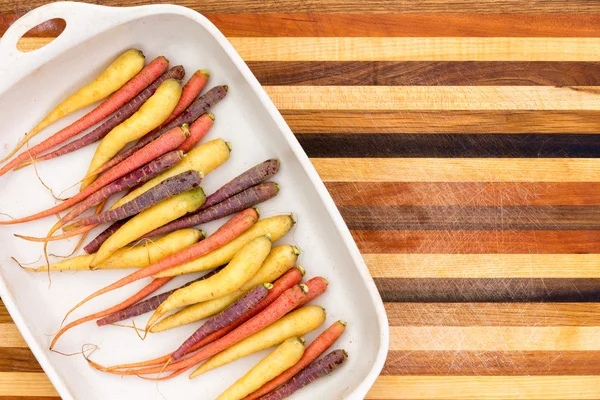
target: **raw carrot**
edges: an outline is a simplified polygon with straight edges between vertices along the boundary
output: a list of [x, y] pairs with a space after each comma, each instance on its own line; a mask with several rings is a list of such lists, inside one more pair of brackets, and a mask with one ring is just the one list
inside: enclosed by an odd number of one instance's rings
[[295, 265], [301, 250], [295, 246], [287, 245], [283, 245], [273, 248], [257, 272], [240, 288], [231, 294], [212, 300], [194, 304], [168, 316], [155, 325], [151, 330], [152, 334], [177, 327], [182, 325], [189, 324], [214, 315], [222, 311], [235, 302], [247, 292], [251, 289], [263, 283], [275, 281]]
[[306, 282], [306, 284], [309, 288], [307, 295], [302, 304], [297, 307], [298, 308], [310, 302], [322, 294], [327, 290], [328, 286], [328, 281], [324, 278], [319, 276], [311, 279]]
[[220, 203], [230, 197], [262, 182], [263, 182], [276, 174], [280, 168], [280, 161], [276, 159], [269, 159], [251, 168], [230, 181], [215, 192], [207, 197], [206, 202], [201, 208], [200, 210], [206, 209]]
[[190, 124], [197, 119], [210, 108], [222, 100], [225, 96], [228, 90], [227, 86], [218, 86], [211, 89], [206, 93], [197, 99], [180, 115], [162, 128], [152, 131], [141, 138], [135, 145], [119, 154], [115, 158], [115, 162], [120, 162], [120, 161], [147, 144], [154, 140], [173, 127], [181, 125], [185, 123]]
[[[71, 152], [78, 150], [103, 138], [114, 128], [132, 116], [156, 91], [163, 82], [168, 79], [172, 79], [181, 80], [186, 72], [182, 66], [175, 66], [158, 78], [136, 96], [120, 108], [108, 119], [88, 133], [77, 139], [53, 151], [34, 159], [37, 162], [52, 159]], [[53, 137], [28, 150], [28, 152], [19, 156], [23, 162], [15, 169], [19, 169], [30, 164], [34, 161], [24, 161], [31, 159], [30, 155], [38, 154], [58, 144], [52, 142]]]
[[254, 288], [247, 293], [237, 301], [218, 314], [210, 318], [183, 343], [171, 356], [172, 360], [177, 360], [184, 356], [192, 346], [205, 338], [212, 333], [227, 326], [255, 307], [268, 293], [268, 292], [274, 285], [266, 283]]
[[272, 392], [260, 398], [262, 400], [280, 400], [288, 397], [298, 390], [318, 379], [329, 374], [345, 362], [348, 356], [347, 352], [344, 350], [335, 350], [319, 360], [314, 361], [289, 381]]
[[229, 294], [240, 288], [257, 272], [268, 255], [272, 247], [271, 236], [268, 234], [255, 239], [243, 247], [223, 270], [209, 279], [179, 290], [174, 293], [161, 304], [150, 318], [147, 324], [146, 330], [148, 331], [156, 321], [170, 311], [187, 305], [215, 299]]
[[187, 171], [183, 173], [167, 179], [147, 192], [128, 203], [126, 203], [120, 207], [103, 212], [103, 213], [80, 219], [68, 226], [64, 227], [64, 231], [88, 225], [96, 225], [116, 221], [135, 215], [156, 204], [171, 197], [179, 194], [199, 187], [202, 180], [201, 174], [196, 171]]
[[106, 316], [119, 311], [139, 301], [168, 283], [171, 279], [158, 278], [160, 279], [155, 279], [145, 287], [134, 295], [122, 302], [114, 306], [99, 312], [83, 317], [68, 324], [61, 328], [56, 334], [50, 344], [50, 350], [53, 348], [59, 338], [70, 329], [81, 324]]
[[304, 285], [296, 285], [286, 291], [278, 298], [261, 312], [223, 337], [213, 342], [208, 346], [186, 358], [168, 365], [131, 370], [120, 370], [110, 369], [108, 372], [121, 375], [132, 375], [149, 374], [174, 371], [186, 370], [198, 363], [207, 359], [241, 341], [277, 321], [294, 308], [304, 298], [308, 288]]
[[208, 113], [209, 114], [204, 114], [191, 124], [190, 128], [191, 136], [178, 148], [185, 152], [189, 151], [205, 136], [213, 125], [215, 120], [214, 114]]
[[114, 252], [139, 238], [148, 232], [179, 217], [195, 210], [204, 202], [205, 197], [203, 189], [199, 187], [190, 191], [178, 194], [156, 204], [134, 216], [102, 244], [90, 266], [93, 267], [102, 263], [111, 256]]
[[82, 190], [95, 180], [95, 175], [88, 176], [110, 160], [123, 148], [130, 142], [134, 141], [153, 129], [165, 120], [174, 108], [181, 95], [181, 87], [179, 81], [172, 79], [168, 79], [162, 83], [153, 95], [141, 106], [139, 110], [128, 119], [116, 127], [103, 138], [96, 150], [92, 159], [87, 175], [82, 184]]
[[267, 356], [252, 368], [248, 373], [238, 380], [217, 398], [217, 400], [239, 400], [251, 393], [261, 386], [298, 362], [305, 352], [304, 342], [303, 338], [294, 337], [285, 341]]
[[[306, 271], [302, 267], [297, 266], [286, 273], [275, 282], [272, 289], [270, 289], [266, 297], [260, 303], [236, 320], [227, 326], [211, 334], [191, 347], [186, 354], [190, 354], [211, 343], [221, 338], [238, 327], [263, 311], [266, 307], [270, 305], [289, 289], [300, 283]], [[117, 365], [107, 368], [110, 370], [119, 370], [132, 368], [145, 367], [163, 364], [168, 361], [172, 354], [168, 354], [161, 357], [143, 362]]]
[[244, 398], [243, 400], [255, 400], [279, 387], [287, 382], [302, 370], [319, 357], [333, 345], [344, 331], [346, 327], [346, 323], [340, 320], [336, 322], [316, 338], [306, 349], [302, 357], [297, 363], [274, 379], [265, 384], [257, 390]]
[[114, 223], [107, 228], [89, 243], [84, 247], [84, 251], [89, 254], [97, 253], [97, 251], [104, 242], [130, 219], [126, 219], [124, 220], [118, 221]]
[[279, 193], [279, 186], [273, 182], [267, 182], [252, 187], [225, 200], [207, 209], [184, 216], [149, 233], [144, 237], [150, 237], [165, 234], [173, 231], [206, 223], [225, 217], [245, 209], [250, 208], [274, 197]]
[[154, 310], [169, 296], [177, 290], [185, 287], [202, 280], [209, 278], [220, 271], [220, 269], [216, 269], [206, 274], [199, 278], [186, 283], [179, 287], [152, 297], [148, 299], [134, 304], [118, 312], [98, 320], [96, 322], [98, 326], [102, 326], [122, 321], [126, 319], [132, 318]]
[[[123, 53], [100, 74], [96, 79], [80, 89], [57, 106], [36, 125], [17, 145], [11, 153], [0, 161], [4, 162], [14, 155], [23, 145], [45, 128], [60, 119], [72, 113], [98, 101], [108, 96], [118, 90], [137, 74], [141, 71], [144, 66], [145, 58], [141, 51], [134, 49], [130, 49]], [[118, 97], [127, 95], [122, 93]]]
[[95, 297], [119, 288], [143, 278], [151, 276], [159, 271], [197, 257], [223, 245], [232, 240], [251, 227], [258, 218], [246, 215], [241, 218], [234, 217], [220, 228], [212, 235], [201, 242], [191, 246], [180, 252], [168, 257], [141, 270], [137, 271], [94, 293], [87, 297], [70, 310], [69, 313]]
[[[135, 246], [121, 249], [112, 256], [104, 263], [94, 269], [112, 269], [141, 268], [160, 260], [189, 246], [196, 243], [204, 237], [204, 232], [193, 229], [184, 229], [165, 236], [154, 241], [147, 241], [142, 244]], [[93, 270], [90, 266], [91, 261], [95, 255], [82, 255], [51, 264], [49, 266], [51, 271]], [[24, 268], [32, 272], [43, 272], [49, 270], [47, 265], [37, 268]]]
[[183, 87], [181, 98], [172, 113], [162, 125], [165, 126], [172, 121], [187, 109], [200, 93], [205, 86], [211, 74], [206, 70], [197, 70], [190, 78]]

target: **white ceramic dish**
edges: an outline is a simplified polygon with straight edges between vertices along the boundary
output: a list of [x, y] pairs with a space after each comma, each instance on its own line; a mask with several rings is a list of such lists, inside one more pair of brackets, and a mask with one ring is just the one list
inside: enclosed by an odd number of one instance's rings
[[[318, 302], [328, 310], [327, 325], [344, 318], [350, 325], [337, 346], [349, 350], [349, 362], [339, 371], [296, 394], [295, 399], [363, 399], [383, 367], [389, 344], [387, 317], [380, 297], [349, 231], [315, 170], [282, 117], [238, 54], [213, 24], [193, 10], [171, 5], [158, 5], [128, 8], [113, 8], [61, 1], [31, 11], [11, 26], [0, 42], [0, 119], [3, 123], [0, 138], [2, 156], [63, 96], [93, 76], [124, 49], [135, 47], [143, 50], [149, 60], [161, 54], [186, 67], [188, 74], [200, 67], [213, 72], [208, 86], [227, 83], [231, 89], [226, 99], [214, 109], [217, 119], [209, 138], [223, 137], [234, 145], [229, 162], [205, 178], [204, 187], [208, 193], [246, 169], [267, 158], [276, 157], [282, 161], [282, 169], [276, 178], [282, 188], [279, 196], [261, 207], [262, 214], [267, 216], [293, 211], [299, 220], [294, 230], [279, 242], [296, 243], [304, 250], [300, 260], [310, 276], [323, 275], [331, 281], [330, 289]], [[32, 274], [22, 270], [10, 260], [11, 255], [25, 262], [35, 260], [41, 253], [41, 245], [14, 239], [13, 232], [42, 236], [55, 220], [48, 218], [42, 221], [0, 228], [0, 296], [28, 344], [63, 399], [161, 399], [213, 399], [267, 353], [256, 354], [191, 381], [184, 376], [158, 385], [130, 377], [124, 379], [95, 371], [80, 357], [65, 357], [48, 351], [49, 334], [56, 331], [66, 310], [86, 295], [124, 275], [124, 271], [64, 273], [53, 275], [50, 289], [46, 274]], [[151, 336], [142, 343], [132, 331], [114, 327], [98, 328], [91, 323], [72, 330], [58, 342], [57, 351], [77, 352], [85, 342], [99, 344], [101, 348], [92, 358], [105, 364], [146, 359], [170, 351], [196, 328], [192, 326]], [[55, 203], [36, 179], [32, 167], [0, 178], [0, 211], [17, 216], [28, 215]], [[82, 178], [94, 148], [88, 149], [39, 165], [39, 171], [49, 185], [59, 192]], [[51, 18], [64, 18], [67, 23], [65, 31], [46, 47], [30, 53], [20, 53], [15, 47], [17, 40], [30, 28]], [[77, 316], [101, 309], [130, 294], [127, 289], [107, 297], [100, 298], [78, 311]], [[82, 115], [83, 111], [52, 126], [35, 139], [34, 143]], [[74, 245], [73, 241], [52, 246], [52, 251], [64, 254]], [[203, 227], [209, 234], [217, 227], [214, 223]], [[172, 286], [180, 285], [185, 278], [179, 277]], [[306, 337], [312, 341], [317, 331]], [[141, 325], [147, 316], [137, 319]]]

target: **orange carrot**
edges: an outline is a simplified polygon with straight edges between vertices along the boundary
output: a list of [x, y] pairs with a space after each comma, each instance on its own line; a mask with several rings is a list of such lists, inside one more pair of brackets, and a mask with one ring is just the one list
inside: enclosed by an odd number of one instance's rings
[[346, 323], [341, 320], [336, 322], [316, 338], [306, 349], [301, 359], [296, 364], [274, 379], [264, 385], [258, 390], [247, 396], [242, 400], [255, 400], [268, 393], [287, 382], [308, 365], [315, 360], [334, 344], [344, 331], [346, 327]]
[[164, 270], [181, 264], [199, 257], [229, 242], [250, 228], [258, 219], [258, 216], [254, 210], [254, 215], [238, 215], [232, 218], [226, 223], [218, 229], [215, 233], [204, 240], [144, 268], [137, 271], [94, 293], [84, 299], [67, 312], [67, 316], [73, 311], [90, 300], [105, 293], [112, 291], [143, 278], [150, 276]]
[[306, 282], [306, 284], [310, 289], [306, 297], [300, 305], [295, 309], [297, 309], [307, 304], [322, 294], [326, 291], [328, 286], [328, 282], [325, 278], [321, 277], [315, 277]]
[[59, 131], [39, 144], [21, 153], [10, 162], [0, 169], [0, 177], [21, 163], [73, 137], [107, 117], [133, 98], [148, 86], [167, 70], [169, 61], [164, 57], [160, 56], [155, 59], [141, 70], [140, 72], [93, 110], [73, 123]]
[[207, 70], [197, 70], [190, 78], [183, 87], [181, 96], [179, 101], [172, 113], [160, 127], [164, 127], [181, 114], [197, 97], [205, 86], [209, 78], [210, 74]]
[[[269, 292], [265, 298], [249, 311], [225, 327], [212, 333], [189, 349], [186, 354], [192, 353], [209, 344], [221, 338], [258, 314], [271, 304], [285, 292], [292, 287], [300, 283], [305, 273], [304, 267], [298, 266], [289, 270], [274, 282], [273, 288]], [[153, 366], [163, 364], [169, 360], [172, 354], [172, 353], [155, 359], [142, 362], [117, 365], [110, 367], [104, 369], [108, 370], [117, 370]]]
[[173, 278], [156, 278], [148, 285], [134, 295], [122, 302], [114, 306], [99, 312], [83, 317], [68, 324], [59, 330], [52, 340], [49, 348], [52, 349], [58, 340], [65, 332], [74, 327], [93, 320], [112, 314], [130, 306], [141, 300], [169, 282]]
[[[45, 211], [30, 216], [18, 219], [0, 222], [0, 225], [8, 225], [31, 221], [52, 215], [65, 210], [75, 205], [89, 197], [93, 194], [119, 178], [150, 162], [156, 158], [178, 147], [185, 139], [189, 134], [189, 130], [176, 127], [169, 131], [169, 135], [163, 135], [111, 169], [102, 174], [98, 179], [76, 195], [61, 203]], [[58, 228], [51, 230], [53, 232], [74, 218], [78, 216], [86, 210], [76, 207], [57, 223]]]
[[296, 285], [286, 291], [271, 304], [260, 313], [223, 337], [217, 340], [190, 356], [174, 363], [163, 366], [158, 366], [146, 368], [130, 370], [109, 370], [110, 373], [122, 375], [132, 375], [149, 374], [175, 371], [175, 373], [161, 379], [168, 379], [180, 374], [183, 371], [237, 343], [277, 321], [297, 306], [306, 296], [308, 289], [305, 285]]
[[208, 132], [214, 123], [215, 115], [211, 113], [201, 115], [196, 121], [194, 121], [190, 127], [191, 134], [178, 149], [187, 152], [193, 148]]

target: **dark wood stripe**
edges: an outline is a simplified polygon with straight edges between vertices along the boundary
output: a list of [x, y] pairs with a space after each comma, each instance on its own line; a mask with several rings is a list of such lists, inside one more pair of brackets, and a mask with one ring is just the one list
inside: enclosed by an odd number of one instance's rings
[[330, 158], [365, 158], [369, 157], [380, 158], [413, 157], [442, 158], [450, 157], [501, 158], [552, 158], [571, 157], [595, 158], [600, 157], [600, 135], [582, 134], [405, 134], [347, 134], [316, 133], [312, 134], [296, 134], [298, 139], [309, 157]]
[[9, 314], [3, 303], [0, 298], [0, 323], [8, 323], [12, 322], [12, 319]]
[[[27, 32], [24, 36], [29, 37], [55, 37], [59, 35], [63, 32], [66, 26], [66, 22], [61, 18], [56, 18], [44, 22], [41, 24], [34, 27]], [[0, 36], [4, 35], [9, 26], [25, 13], [13, 14], [15, 13], [9, 14], [0, 13]]]
[[[600, 4], [594, 1], [586, 0], [534, 0], [526, 2], [519, 0], [462, 0], [451, 2], [443, 0], [426, 0], [422, 1], [404, 0], [355, 1], [321, 0], [305, 1], [285, 0], [274, 2], [264, 2], [249, 0], [207, 0], [200, 2], [196, 0], [179, 0], [177, 4], [191, 8], [206, 14], [224, 13], [229, 14], [284, 13], [299, 13], [372, 14], [389, 13], [410, 14], [432, 14], [436, 13], [461, 14], [476, 14], [483, 13], [502, 14], [506, 13], [521, 14], [600, 14]], [[0, 12], [7, 13], [19, 13], [46, 4], [46, 0], [31, 0], [27, 2], [16, 2], [12, 0], [0, 0]], [[101, 4], [109, 6], [132, 6], [150, 4], [158, 4], [165, 1], [161, 0], [103, 0]]]
[[0, 348], [0, 372], [43, 372], [37, 361], [31, 351], [27, 348], [8, 348]]
[[600, 207], [594, 206], [464, 206], [344, 206], [338, 207], [348, 227], [355, 230], [395, 230], [399, 229], [410, 230], [577, 230], [600, 229]]
[[547, 85], [552, 86], [592, 86], [600, 84], [600, 62], [440, 62], [432, 61], [414, 62], [360, 61], [338, 62], [285, 62], [255, 61], [247, 63], [262, 85], [344, 85], [348, 86], [365, 85], [375, 85], [392, 86], [396, 85], [427, 86], [465, 85], [490, 86], [508, 85], [517, 86]]
[[600, 326], [600, 304], [592, 303], [455, 303], [405, 303], [387, 302], [385, 306], [390, 326]]
[[295, 133], [398, 133], [487, 133], [492, 132], [515, 133], [567, 133], [596, 134], [600, 133], [600, 111], [471, 111], [467, 110], [445, 111], [344, 111], [318, 110], [283, 110], [282, 114]]
[[[271, 13], [267, 14], [205, 14], [226, 36], [235, 37], [402, 37], [408, 36], [419, 37], [594, 37], [600, 36], [600, 15], [551, 14], [379, 14], [282, 14]], [[47, 37], [58, 36], [64, 28], [64, 22], [55, 21], [39, 27], [25, 36]], [[24, 14], [0, 14], [0, 36], [4, 33], [10, 24]]]
[[57, 396], [58, 397], [46, 396], [0, 396], [0, 400], [61, 400], [61, 398]]
[[403, 253], [440, 254], [525, 254], [558, 254], [597, 253], [600, 240], [600, 231], [596, 230], [566, 231], [522, 231], [518, 230], [490, 231], [465, 230], [459, 231], [433, 231], [399, 230], [395, 231], [383, 230], [352, 230], [351, 232], [361, 252], [366, 253], [399, 254]]
[[594, 206], [600, 205], [600, 183], [575, 182], [557, 183], [523, 182], [514, 183], [510, 182], [492, 182], [488, 183], [472, 182], [355, 182], [327, 182], [326, 186], [338, 207], [351, 206], [396, 206], [411, 205], [428, 206], [451, 205], [486, 206], [511, 206], [516, 205], [549, 206], [561, 205]]
[[600, 351], [562, 351], [558, 352], [536, 351], [415, 351], [390, 351], [387, 358], [382, 374], [387, 375], [481, 375], [485, 376], [504, 375], [512, 376], [521, 375], [596, 375], [600, 369]]
[[596, 302], [600, 301], [600, 279], [526, 278], [474, 278], [470, 279], [458, 278], [374, 278], [375, 282], [384, 301], [389, 302]]

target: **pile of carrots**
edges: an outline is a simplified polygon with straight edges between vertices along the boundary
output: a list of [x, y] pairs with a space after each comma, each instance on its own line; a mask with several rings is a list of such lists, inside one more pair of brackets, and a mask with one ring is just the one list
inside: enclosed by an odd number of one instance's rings
[[[63, 101], [32, 129], [2, 163], [15, 156], [0, 169], [0, 177], [10, 171], [67, 154], [99, 141], [78, 194], [48, 209], [26, 217], [1, 221], [0, 225], [24, 223], [67, 211], [44, 237], [16, 236], [22, 239], [44, 243], [44, 255], [49, 242], [81, 235], [80, 245], [89, 231], [103, 224], [109, 226], [83, 248], [87, 254], [29, 269], [33, 272], [138, 268], [134, 272], [91, 294], [73, 307], [65, 316], [64, 323], [72, 312], [94, 298], [147, 278], [148, 284], [121, 303], [67, 323], [54, 336], [50, 344], [51, 350], [66, 331], [94, 319], [99, 327], [116, 323], [151, 312], [143, 334], [155, 333], [198, 322], [198, 329], [178, 347], [156, 359], [106, 367], [86, 358], [90, 366], [106, 373], [138, 376], [153, 380], [171, 379], [194, 367], [192, 378], [264, 349], [278, 346], [222, 394], [218, 400], [283, 399], [318, 378], [328, 374], [348, 359], [345, 350], [335, 350], [319, 359], [345, 331], [346, 323], [339, 320], [325, 330], [307, 347], [302, 336], [319, 328], [327, 319], [323, 307], [308, 304], [327, 290], [328, 281], [320, 276], [301, 283], [306, 270], [296, 264], [301, 250], [287, 243], [273, 247], [274, 242], [285, 236], [296, 222], [291, 214], [261, 219], [255, 206], [276, 196], [281, 188], [270, 180], [281, 169], [279, 160], [269, 159], [249, 169], [206, 197], [201, 185], [206, 176], [228, 160], [232, 146], [220, 138], [199, 144], [214, 124], [215, 115], [207, 112], [227, 96], [227, 85], [217, 86], [201, 94], [211, 75], [200, 69], [182, 86], [185, 71], [182, 66], [169, 67], [169, 61], [161, 56], [146, 64], [142, 51], [131, 49], [123, 53], [94, 80]], [[101, 100], [99, 105], [73, 123], [19, 154], [19, 149], [35, 136], [60, 119]], [[205, 275], [170, 291], [153, 294], [177, 276], [207, 270]], [[218, 230], [208, 236], [195, 226], [230, 217]], [[105, 211], [104, 204], [119, 193], [123, 196]]]

